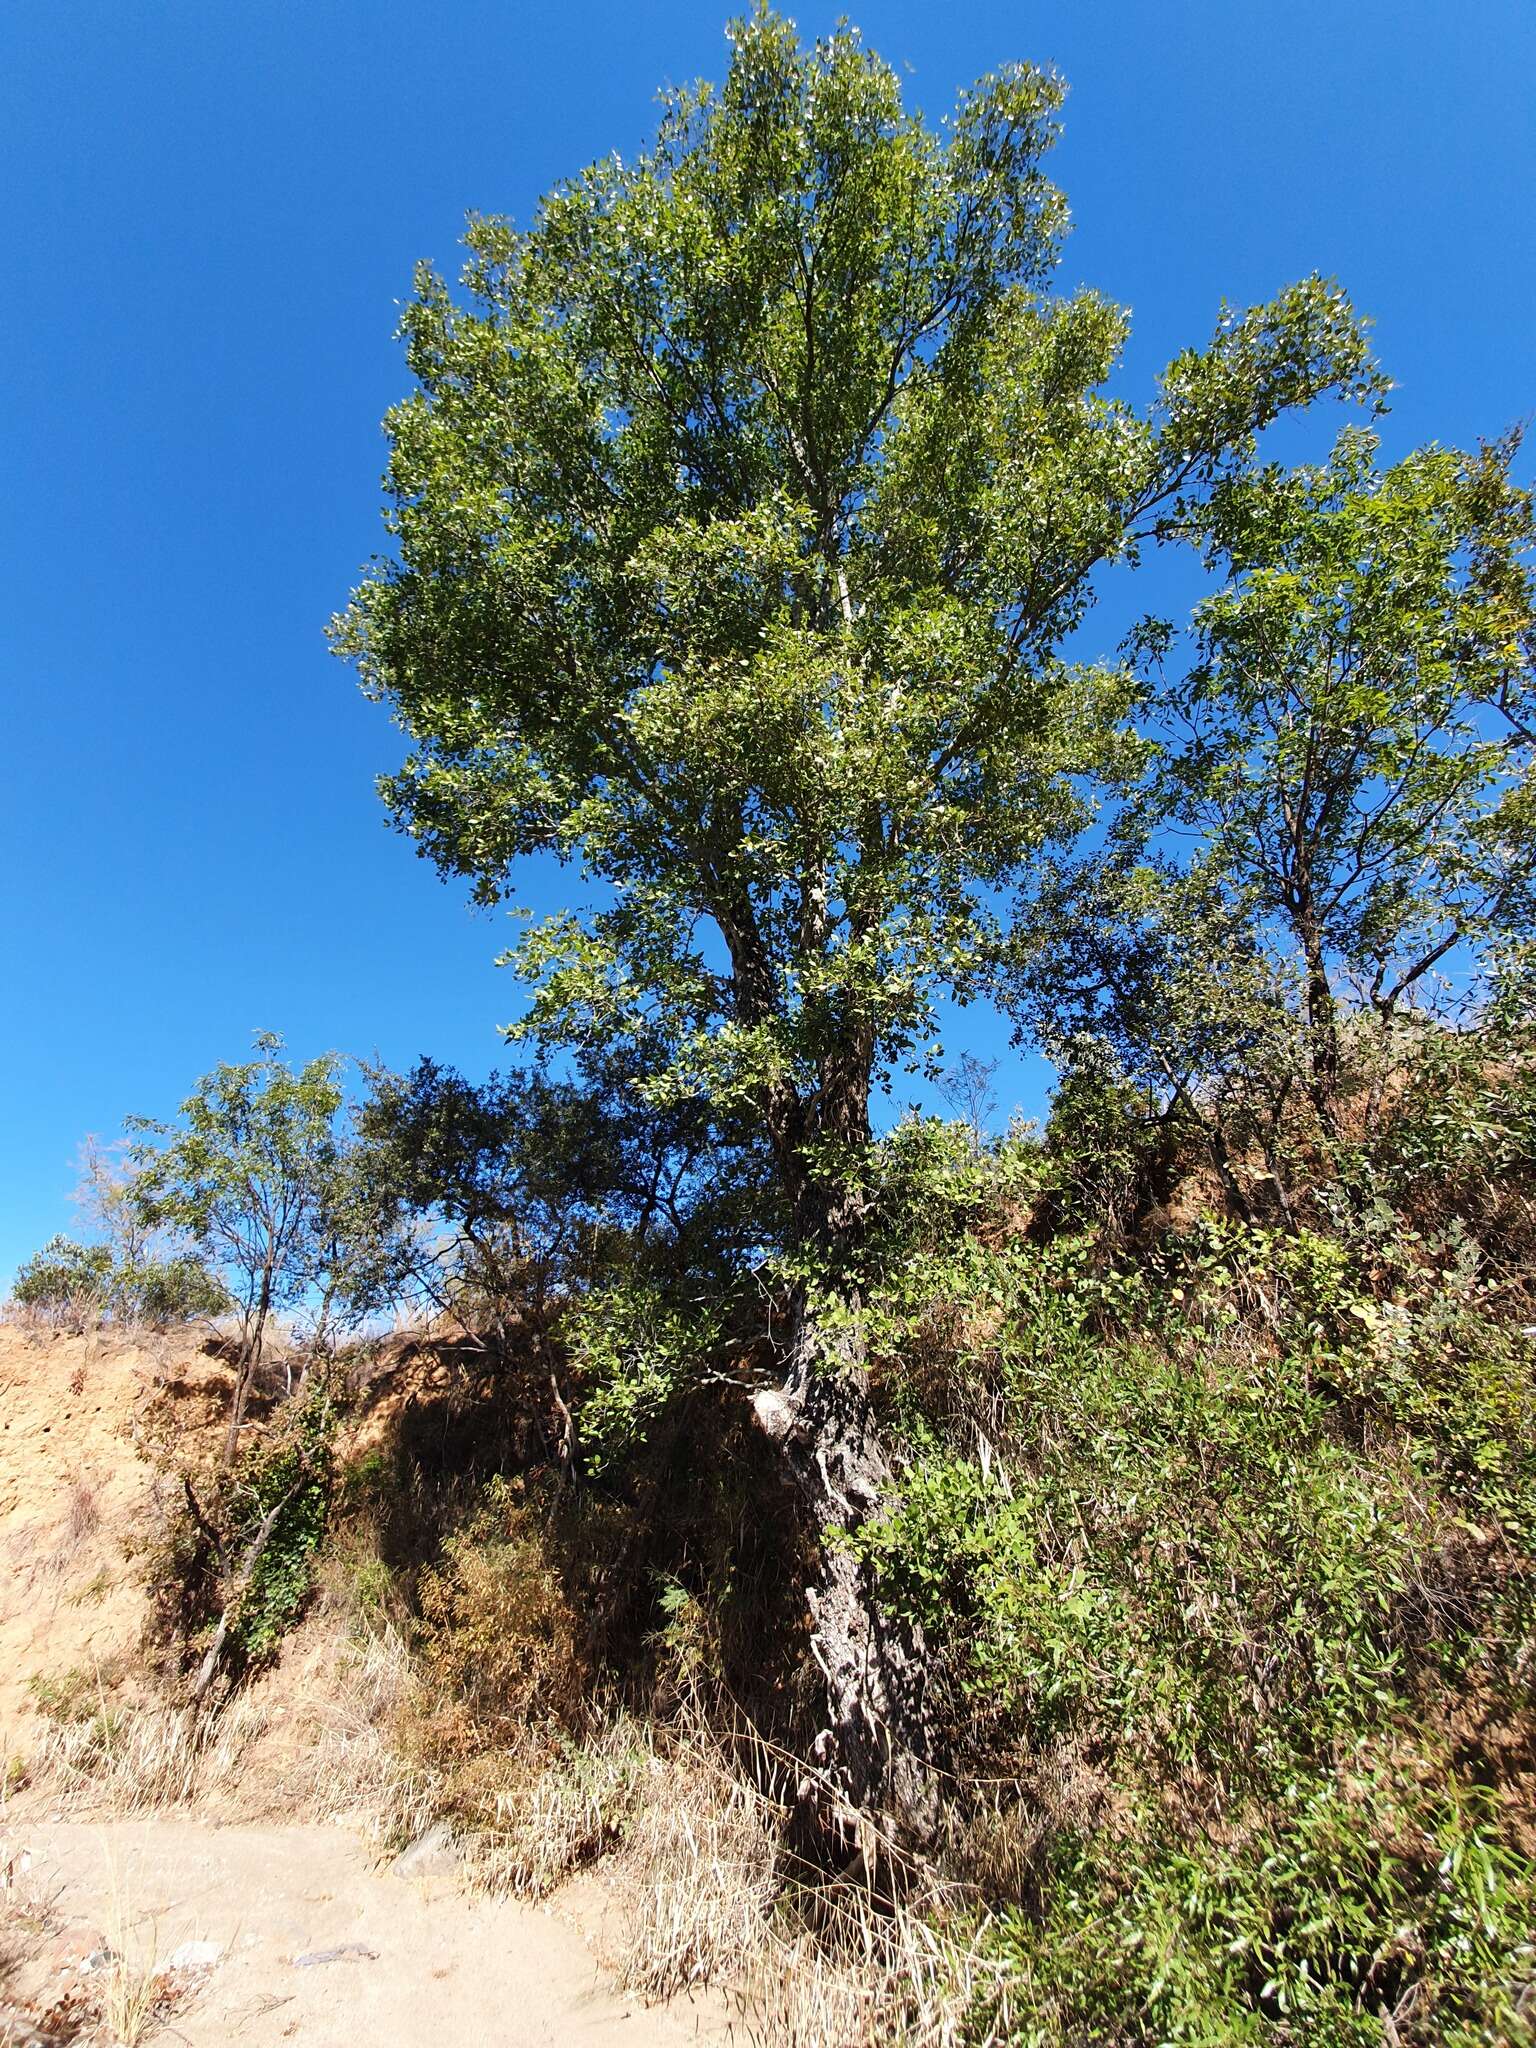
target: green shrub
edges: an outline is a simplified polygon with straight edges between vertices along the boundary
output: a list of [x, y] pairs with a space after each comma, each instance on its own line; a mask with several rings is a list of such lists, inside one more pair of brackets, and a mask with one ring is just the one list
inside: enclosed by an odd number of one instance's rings
[[[201, 1471], [167, 1462], [177, 1505], [141, 1558], [152, 1607], [148, 1636], [169, 1650], [174, 1672], [197, 1663], [227, 1610], [224, 1660], [233, 1677], [268, 1660], [303, 1613], [314, 1586], [334, 1492], [336, 1434], [342, 1406], [323, 1372], [312, 1371], [299, 1395], [278, 1411], [268, 1431], [249, 1442], [237, 1465]], [[246, 1569], [267, 1517], [277, 1510], [246, 1579]]]
[[16, 1305], [51, 1313], [101, 1314], [104, 1310], [112, 1287], [112, 1253], [106, 1245], [81, 1245], [57, 1235], [18, 1269], [11, 1296]]
[[286, 1416], [277, 1438], [265, 1440], [244, 1458], [230, 1485], [231, 1554], [240, 1554], [274, 1504], [283, 1503], [231, 1625], [231, 1641], [248, 1663], [268, 1658], [303, 1611], [311, 1590], [328, 1517], [334, 1469], [334, 1439], [338, 1413], [334, 1394], [318, 1375]]
[[121, 1321], [141, 1321], [158, 1326], [220, 1315], [232, 1307], [228, 1290], [200, 1259], [187, 1254], [162, 1260], [146, 1259], [119, 1269], [114, 1298], [122, 1304], [113, 1311]]
[[121, 1323], [161, 1326], [222, 1313], [231, 1305], [227, 1291], [201, 1260], [191, 1256], [121, 1258], [105, 1244], [82, 1245], [58, 1235], [19, 1269], [11, 1294], [17, 1305], [57, 1317], [88, 1321], [104, 1316]]
[[960, 1861], [991, 1906], [1003, 1981], [976, 2028], [1033, 2047], [1261, 2042], [1328, 2048], [1521, 2041], [1536, 1893], [1519, 1822], [1536, 1629], [1536, 1347], [1522, 1308], [1464, 1227], [1425, 1224], [1353, 1197], [1284, 1232], [1210, 1215], [1132, 1246], [1113, 1215], [1072, 1232], [998, 1229], [996, 1204], [955, 1232], [917, 1204], [869, 1298], [876, 1390], [904, 1458], [897, 1499], [852, 1537], [891, 1609], [920, 1623], [938, 1667], [934, 1696], [962, 1817], [968, 1781], [1017, 1786], [999, 1849], [979, 1810]]
[[[1165, 2044], [1305, 2043], [1307, 2048], [1474, 2048], [1531, 2039], [1519, 2010], [1532, 1978], [1536, 1872], [1503, 1841], [1485, 1792], [1439, 1774], [1435, 1759], [1399, 1759], [1395, 1768], [1363, 1754], [1341, 1773], [1297, 1776], [1266, 1810], [1178, 1828], [1150, 1809], [1125, 1834], [1063, 1834], [1053, 1845], [1038, 1912], [1005, 1911], [993, 1938], [1009, 1964], [1010, 2040], [1020, 2048], [1055, 2048], [1067, 2040], [1116, 2048], [1163, 2048]], [[1408, 1762], [1429, 1766], [1430, 1783], [1417, 1783]]]

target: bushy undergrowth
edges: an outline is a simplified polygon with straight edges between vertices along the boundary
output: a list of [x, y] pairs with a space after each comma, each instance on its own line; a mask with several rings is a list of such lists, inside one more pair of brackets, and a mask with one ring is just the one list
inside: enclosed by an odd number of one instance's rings
[[[1048, 1737], [1090, 1710], [1097, 1730], [1131, 1731], [1170, 1761], [1218, 1769], [1329, 1742], [1411, 1700], [1427, 1669], [1479, 1663], [1492, 1682], [1531, 1629], [1536, 1496], [1531, 1339], [1482, 1322], [1444, 1274], [1426, 1279], [1416, 1300], [1354, 1296], [1324, 1242], [1210, 1228], [1125, 1271], [1095, 1267], [1086, 1240], [987, 1249], [969, 1241], [948, 1264], [924, 1262], [925, 1298], [908, 1311], [920, 1326], [961, 1301], [967, 1322], [911, 1381], [893, 1364], [891, 1396], [905, 1405], [912, 1460], [900, 1508], [863, 1532], [863, 1548], [893, 1596], [941, 1635], [965, 1624], [967, 1697]], [[944, 1395], [958, 1386], [985, 1410], [967, 1417]]]
[[57, 1235], [18, 1268], [10, 1299], [20, 1308], [73, 1328], [84, 1328], [105, 1317], [122, 1324], [160, 1326], [221, 1314], [231, 1305], [227, 1290], [201, 1259], [189, 1254], [161, 1256], [143, 1252], [129, 1257], [105, 1243], [81, 1244]]
[[1012, 2039], [1040, 2047], [1066, 2040], [1162, 2043], [1289, 2042], [1363, 2044], [1402, 2039], [1450, 2045], [1520, 2039], [1531, 1968], [1531, 1871], [1502, 1838], [1489, 1797], [1475, 1785], [1459, 1782], [1432, 1756], [1375, 1755], [1365, 1746], [1329, 1769], [1300, 1770], [1266, 1797], [1216, 1818], [1169, 1820], [1148, 1800], [1119, 1826], [1056, 1834], [1034, 1874], [1039, 1904], [1005, 1908], [992, 1937], [1011, 1968], [1006, 1990], [1016, 2016]]
[[[960, 1841], [1007, 1975], [985, 2012], [1019, 2043], [1496, 2042], [1528, 2038], [1536, 1997], [1532, 1680], [1536, 1643], [1536, 1350], [1524, 1314], [1520, 1245], [1507, 1228], [1486, 1250], [1468, 1218], [1424, 1199], [1420, 1168], [1392, 1188], [1327, 1185], [1290, 1228], [1261, 1228], [1207, 1211], [1135, 1231], [1134, 1146], [1092, 1144], [1119, 1176], [1085, 1173], [1064, 1142], [976, 1150], [951, 1132], [912, 1127], [869, 1313], [884, 1403], [909, 1452], [900, 1501], [856, 1538], [888, 1601], [922, 1622], [941, 1659]], [[1484, 1215], [1519, 1212], [1521, 1163], [1514, 1158]], [[1473, 1151], [1449, 1133], [1452, 1091], [1441, 1088], [1435, 1144]]]
[[[359, 1813], [390, 1848], [445, 1819], [480, 1883], [540, 1896], [600, 1858], [627, 1892], [635, 1945], [622, 1967], [650, 1993], [713, 1978], [750, 1988], [764, 2038], [839, 2047], [883, 2039], [1108, 2048], [1247, 2042], [1285, 2048], [1464, 2048], [1529, 2040], [1536, 2001], [1536, 1328], [1524, 1073], [1434, 1042], [1378, 1134], [1288, 1162], [1299, 1194], [1267, 1221], [1232, 1214], [1190, 1133], [1156, 1126], [1129, 1089], [1064, 1089], [1050, 1130], [987, 1141], [960, 1126], [907, 1122], [878, 1147], [856, 1312], [898, 1487], [850, 1537], [883, 1605], [923, 1628], [946, 1830], [926, 1866], [849, 1875], [808, 1858], [798, 1791], [816, 1690], [806, 1643], [804, 1528], [747, 1405], [766, 1341], [742, 1302], [668, 1308], [658, 1357], [638, 1357], [658, 1325], [616, 1313], [634, 1290], [564, 1324], [547, 1305], [498, 1349], [444, 1351], [431, 1395], [400, 1410], [391, 1435], [332, 1483], [337, 1408], [320, 1376], [258, 1431], [210, 1500], [178, 1521], [185, 1644], [205, 1641], [252, 1530], [279, 1505], [268, 1547], [232, 1606], [233, 1670], [269, 1658], [315, 1587], [349, 1632], [347, 1699], [315, 1751], [327, 1809]], [[122, 1731], [60, 1717], [59, 1760], [75, 1773], [108, 1770]]]

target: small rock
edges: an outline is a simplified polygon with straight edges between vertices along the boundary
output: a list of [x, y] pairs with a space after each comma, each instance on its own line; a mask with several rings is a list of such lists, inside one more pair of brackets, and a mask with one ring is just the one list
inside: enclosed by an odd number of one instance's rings
[[420, 1877], [449, 1870], [457, 1864], [458, 1858], [452, 1825], [445, 1821], [439, 1821], [394, 1859], [390, 1869], [396, 1876], [404, 1878]]
[[221, 1946], [216, 1942], [191, 1940], [183, 1943], [174, 1950], [168, 1958], [166, 1967], [173, 1971], [187, 1973], [209, 1970], [217, 1964], [222, 1954]]

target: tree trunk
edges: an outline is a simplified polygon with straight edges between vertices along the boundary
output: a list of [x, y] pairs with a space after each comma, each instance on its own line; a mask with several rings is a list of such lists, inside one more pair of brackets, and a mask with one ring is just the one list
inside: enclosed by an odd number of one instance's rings
[[271, 1305], [271, 1267], [264, 1273], [254, 1324], [246, 1331], [242, 1344], [222, 1460], [224, 1466], [229, 1469], [234, 1465], [250, 1389], [262, 1352], [265, 1325]]
[[922, 1847], [936, 1832], [939, 1806], [926, 1695], [927, 1659], [921, 1629], [883, 1611], [866, 1568], [841, 1539], [890, 1504], [893, 1474], [875, 1431], [857, 1322], [826, 1333], [802, 1306], [798, 1313], [783, 1387], [758, 1393], [756, 1418], [779, 1448], [804, 1511], [821, 1539], [818, 1582], [807, 1588], [812, 1652], [824, 1680], [827, 1722], [814, 1741], [800, 1796], [871, 1867], [885, 1849]]
[[1320, 924], [1309, 904], [1304, 902], [1296, 920], [1306, 971], [1307, 1036], [1309, 1091], [1325, 1132], [1334, 1137], [1337, 1129], [1335, 1111], [1341, 1067], [1337, 1006], [1327, 969]]
[[[784, 1381], [754, 1397], [755, 1418], [778, 1448], [820, 1552], [817, 1580], [806, 1588], [811, 1649], [823, 1679], [827, 1721], [815, 1739], [800, 1790], [801, 1800], [870, 1871], [886, 1852], [923, 1847], [937, 1832], [939, 1804], [927, 1700], [927, 1654], [920, 1628], [882, 1610], [868, 1570], [842, 1540], [891, 1504], [894, 1477], [874, 1425], [855, 1285], [845, 1291], [845, 1313], [823, 1323], [803, 1292], [796, 1299]], [[867, 1221], [865, 1169], [871, 1138], [868, 1108], [874, 1040], [866, 1027], [843, 1030], [809, 1100], [783, 1084], [766, 1092], [761, 1108], [798, 1239], [830, 1286], [852, 1271]]]

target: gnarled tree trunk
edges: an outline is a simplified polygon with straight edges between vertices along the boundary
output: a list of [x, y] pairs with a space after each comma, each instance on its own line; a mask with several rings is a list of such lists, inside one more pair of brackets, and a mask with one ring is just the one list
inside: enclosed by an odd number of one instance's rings
[[[882, 1608], [871, 1575], [844, 1538], [894, 1503], [893, 1476], [871, 1410], [863, 1333], [850, 1288], [846, 1314], [823, 1321], [803, 1291], [796, 1299], [783, 1381], [755, 1395], [755, 1417], [778, 1448], [820, 1550], [818, 1581], [807, 1587], [811, 1649], [823, 1678], [827, 1720], [814, 1742], [801, 1790], [803, 1801], [872, 1867], [887, 1847], [918, 1848], [934, 1837], [939, 1810], [927, 1696], [928, 1662], [921, 1629]], [[799, 1243], [810, 1251], [829, 1285], [851, 1268], [868, 1219], [864, 1169], [871, 1140], [868, 1105], [875, 1042], [867, 1024], [838, 1032], [809, 1100], [783, 1082], [767, 1090], [761, 1106]], [[761, 977], [743, 934], [749, 919], [720, 918], [732, 947], [748, 1022], [762, 1015], [766, 999], [752, 993]]]
[[927, 1698], [927, 1657], [921, 1629], [883, 1609], [866, 1567], [840, 1537], [855, 1530], [893, 1501], [893, 1475], [875, 1429], [857, 1322], [828, 1334], [803, 1307], [797, 1314], [784, 1383], [755, 1397], [756, 1418], [779, 1448], [806, 1515], [820, 1538], [819, 1581], [808, 1588], [812, 1651], [823, 1677], [827, 1719], [814, 1744], [800, 1796], [869, 1864], [887, 1847], [918, 1848], [933, 1837], [939, 1816]]

